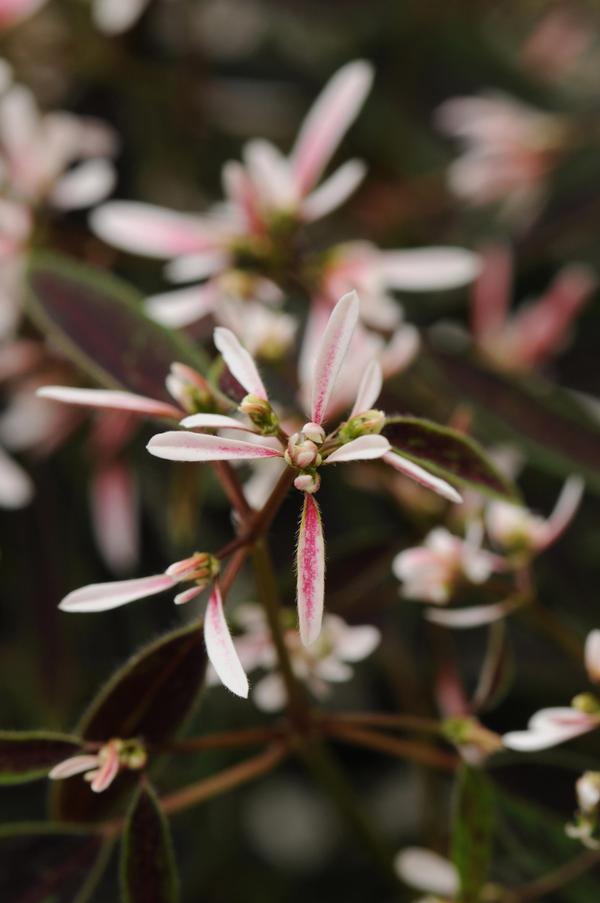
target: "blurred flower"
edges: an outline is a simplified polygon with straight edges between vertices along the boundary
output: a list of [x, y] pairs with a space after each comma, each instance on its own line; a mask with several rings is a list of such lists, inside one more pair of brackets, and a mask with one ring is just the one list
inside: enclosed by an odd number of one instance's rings
[[13, 25], [17, 24], [24, 19], [32, 15], [40, 9], [48, 0], [0, 0], [0, 30], [3, 30]]
[[527, 220], [537, 211], [545, 192], [545, 183], [567, 139], [567, 128], [565, 120], [557, 115], [542, 112], [506, 95], [490, 92], [482, 95], [457, 97], [445, 101], [436, 112], [436, 123], [441, 131], [461, 142], [464, 152], [450, 167], [448, 177], [451, 190], [460, 198], [475, 206], [499, 202], [505, 214]]
[[582, 10], [562, 5], [546, 10], [528, 38], [521, 52], [524, 63], [539, 76], [551, 79], [559, 79], [568, 74], [581, 60], [592, 43], [594, 32], [590, 22], [586, 22], [581, 15]]
[[568, 341], [570, 326], [596, 287], [596, 278], [589, 268], [575, 264], [563, 268], [545, 293], [538, 299], [526, 302], [513, 314], [509, 315], [511, 299], [511, 255], [506, 247], [498, 245], [487, 248], [482, 254], [483, 268], [473, 288], [471, 314], [473, 337], [478, 350], [495, 369], [511, 371], [529, 371], [537, 368], [562, 351]]
[[113, 782], [121, 769], [139, 770], [143, 768], [147, 761], [146, 750], [140, 741], [136, 740], [124, 741], [120, 739], [112, 739], [100, 748], [96, 754], [81, 754], [67, 759], [53, 767], [49, 773], [49, 778], [53, 780], [62, 780], [83, 773], [84, 779], [90, 783], [90, 789], [96, 793], [106, 791]]
[[565, 830], [568, 836], [574, 839], [579, 839], [587, 848], [596, 850], [600, 848], [600, 840], [597, 835], [598, 829], [598, 819], [600, 803], [600, 772], [586, 771], [578, 779], [576, 783], [576, 792], [578, 803], [578, 810], [575, 814], [574, 822], [566, 825]]
[[407, 847], [397, 854], [394, 861], [394, 867], [400, 879], [410, 886], [427, 893], [427, 897], [419, 899], [416, 903], [449, 903], [455, 899], [459, 890], [459, 877], [455, 866], [445, 858], [434, 852], [424, 848], [416, 847]]
[[125, 31], [134, 25], [149, 4], [150, 0], [93, 0], [92, 12], [94, 22], [99, 29], [109, 34], [117, 34]]

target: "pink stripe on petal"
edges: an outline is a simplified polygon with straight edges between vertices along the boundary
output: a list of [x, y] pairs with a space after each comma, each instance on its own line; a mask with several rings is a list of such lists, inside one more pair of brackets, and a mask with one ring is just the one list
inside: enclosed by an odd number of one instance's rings
[[73, 612], [98, 612], [112, 609], [142, 598], [153, 595], [173, 587], [177, 581], [165, 573], [148, 577], [129, 580], [89, 585], [69, 593], [60, 603], [59, 608], [64, 611]]
[[107, 751], [107, 756], [105, 761], [97, 771], [91, 782], [91, 790], [96, 793], [100, 793], [107, 789], [114, 780], [118, 773], [120, 764], [118, 751], [114, 743], [110, 743], [103, 749]]
[[221, 247], [223, 239], [221, 232], [211, 223], [200, 218], [162, 208], [154, 205], [135, 202], [111, 201], [97, 208], [90, 216], [90, 224], [93, 231], [106, 242], [127, 251], [151, 257], [168, 258]]
[[170, 431], [154, 436], [147, 445], [148, 451], [156, 457], [175, 461], [208, 462], [223, 460], [248, 460], [282, 456], [281, 451], [265, 445], [261, 445], [207, 434], [179, 431]]
[[223, 327], [217, 327], [214, 331], [214, 343], [224, 360], [231, 373], [249, 394], [253, 394], [264, 400], [268, 400], [268, 396], [257, 369], [255, 362], [247, 350], [242, 346], [237, 338], [230, 330]]
[[180, 421], [181, 425], [189, 429], [224, 429], [243, 430], [247, 432], [254, 432], [253, 428], [232, 417], [222, 415], [207, 413], [198, 413], [186, 417]]
[[377, 360], [372, 360], [367, 367], [360, 382], [355, 403], [351, 412], [351, 417], [364, 412], [373, 408], [381, 392], [383, 381], [383, 376], [381, 366]]
[[383, 460], [392, 467], [418, 483], [439, 495], [455, 503], [460, 503], [463, 499], [458, 492], [448, 483], [444, 480], [433, 475], [418, 465], [406, 458], [394, 452], [389, 452], [382, 456]]
[[181, 605], [187, 603], [195, 598], [201, 594], [202, 590], [199, 586], [193, 586], [177, 594], [174, 599], [174, 603], [177, 605]]
[[325, 459], [324, 464], [339, 463], [357, 460], [367, 460], [379, 458], [391, 450], [389, 442], [385, 437], [378, 435], [364, 435], [348, 442], [337, 449]]
[[96, 408], [127, 411], [144, 415], [173, 418], [179, 419], [181, 411], [173, 405], [125, 391], [77, 388], [65, 386], [45, 386], [37, 390], [36, 394], [40, 397], [67, 404]]
[[323, 613], [325, 565], [325, 554], [321, 518], [317, 502], [312, 495], [305, 494], [303, 510], [300, 525], [297, 552], [297, 599], [300, 635], [303, 643], [306, 647], [316, 641], [320, 633]]
[[48, 777], [53, 780], [61, 780], [88, 771], [97, 767], [99, 763], [97, 755], [81, 755], [74, 756], [63, 761], [54, 766], [50, 771]]
[[248, 680], [237, 654], [224, 614], [220, 589], [215, 582], [209, 601], [204, 620], [204, 635], [208, 658], [224, 686], [236, 695], [247, 699], [249, 689]]
[[312, 406], [311, 421], [321, 424], [325, 417], [336, 379], [349, 347], [358, 320], [360, 303], [356, 291], [350, 291], [339, 300], [330, 316], [318, 350], [313, 372]]
[[365, 61], [359, 60], [347, 64], [334, 74], [309, 111], [303, 123], [291, 154], [290, 161], [298, 190], [303, 195], [316, 183], [346, 132], [358, 114], [372, 83], [373, 73], [371, 65]]

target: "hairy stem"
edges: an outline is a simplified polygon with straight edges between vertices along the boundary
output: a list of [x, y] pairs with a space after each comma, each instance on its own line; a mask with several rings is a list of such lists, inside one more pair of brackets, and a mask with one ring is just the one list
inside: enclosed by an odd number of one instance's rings
[[449, 771], [454, 771], [458, 763], [458, 758], [454, 755], [424, 744], [389, 736], [375, 731], [349, 725], [332, 723], [325, 726], [330, 736], [343, 742], [368, 748], [377, 751]]

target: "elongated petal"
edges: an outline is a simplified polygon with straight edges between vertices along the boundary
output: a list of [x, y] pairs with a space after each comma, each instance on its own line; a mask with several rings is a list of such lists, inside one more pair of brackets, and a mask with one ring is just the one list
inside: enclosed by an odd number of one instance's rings
[[92, 8], [94, 21], [97, 27], [102, 31], [108, 34], [117, 34], [125, 31], [132, 26], [148, 4], [149, 0], [94, 0]]
[[185, 604], [192, 600], [201, 594], [202, 590], [199, 586], [193, 586], [177, 594], [174, 598], [174, 604], [179, 605]]
[[86, 407], [126, 411], [152, 416], [179, 419], [182, 412], [173, 405], [136, 394], [118, 390], [88, 389], [63, 386], [45, 386], [37, 390], [36, 394], [41, 397], [62, 403]]
[[567, 741], [597, 728], [599, 723], [597, 718], [568, 707], [555, 707], [539, 711], [531, 718], [527, 730], [509, 732], [502, 737], [505, 747], [518, 751], [528, 752], [546, 749]]
[[180, 431], [169, 431], [153, 437], [147, 445], [148, 451], [154, 456], [168, 460], [179, 461], [204, 462], [222, 460], [247, 460], [271, 457], [281, 457], [281, 452], [271, 447], [207, 434], [203, 434]]
[[217, 327], [214, 331], [214, 343], [224, 360], [231, 373], [249, 394], [253, 394], [267, 401], [268, 396], [259, 374], [255, 363], [251, 355], [240, 343], [234, 333], [224, 327]]
[[313, 377], [311, 421], [321, 424], [325, 418], [336, 379], [349, 347], [358, 320], [360, 303], [356, 291], [351, 291], [343, 296], [336, 305], [330, 317], [321, 341], [314, 366]]
[[355, 403], [351, 412], [351, 417], [364, 412], [373, 408], [381, 392], [383, 381], [383, 376], [380, 364], [377, 360], [372, 360], [368, 365], [363, 375], [359, 386]]
[[596, 683], [600, 683], [600, 629], [594, 629], [588, 634], [585, 644], [585, 656], [584, 654], [585, 665], [590, 681]]
[[226, 269], [231, 263], [230, 254], [223, 250], [212, 250], [178, 257], [166, 264], [164, 272], [169, 281], [177, 283], [190, 281], [203, 280]]
[[248, 680], [237, 654], [224, 614], [221, 595], [218, 585], [215, 583], [209, 601], [204, 622], [204, 635], [208, 658], [224, 686], [236, 695], [247, 699], [249, 689]]
[[383, 460], [392, 467], [418, 483], [450, 501], [457, 503], [461, 502], [462, 498], [458, 492], [448, 483], [444, 480], [431, 474], [423, 468], [406, 458], [394, 452], [390, 452], [383, 456]]
[[318, 504], [312, 495], [305, 494], [304, 505], [300, 525], [297, 552], [297, 600], [300, 634], [303, 644], [307, 646], [316, 641], [320, 634], [323, 611], [324, 596], [325, 554], [321, 518]]
[[390, 451], [390, 445], [388, 441], [385, 437], [378, 435], [364, 435], [353, 440], [341, 446], [325, 459], [324, 464], [338, 463], [357, 460], [367, 460], [379, 458]]
[[512, 599], [486, 605], [477, 605], [463, 608], [447, 609], [428, 609], [425, 616], [430, 621], [449, 628], [467, 629], [490, 624], [503, 618], [522, 605], [522, 601]]
[[145, 308], [148, 315], [154, 320], [162, 325], [172, 329], [184, 328], [213, 312], [218, 295], [215, 284], [210, 282], [204, 284], [162, 293], [148, 297], [145, 301]]
[[134, 202], [112, 201], [94, 210], [90, 216], [90, 224], [94, 232], [107, 243], [130, 252], [153, 257], [164, 258], [175, 257], [221, 246], [221, 235], [212, 224], [195, 217], [148, 204]]
[[449, 247], [432, 247], [405, 251], [392, 251], [382, 252], [380, 258], [380, 268], [383, 281], [389, 286], [400, 290], [427, 291], [455, 288], [467, 284], [476, 278], [481, 268], [480, 258], [476, 254], [464, 249]]
[[366, 166], [361, 160], [350, 160], [341, 166], [314, 191], [306, 197], [301, 206], [301, 218], [307, 222], [312, 222], [325, 216], [343, 204], [353, 193], [363, 180], [366, 174]]
[[572, 520], [579, 506], [584, 490], [584, 482], [580, 477], [572, 475], [567, 479], [557, 501], [554, 509], [547, 521], [541, 548], [545, 548], [557, 540]]
[[113, 573], [120, 574], [130, 572], [139, 559], [139, 504], [137, 486], [133, 471], [121, 460], [116, 460], [97, 468], [91, 481], [90, 494], [92, 525], [96, 542], [104, 560]]
[[180, 421], [181, 425], [189, 429], [224, 429], [243, 430], [249, 432], [254, 432], [252, 428], [238, 420], [228, 416], [209, 413], [201, 413], [188, 416]]
[[118, 774], [120, 764], [118, 751], [116, 745], [111, 742], [104, 749], [106, 752], [106, 759], [93, 776], [90, 786], [93, 792], [98, 793], [102, 792], [108, 788]]
[[244, 149], [244, 159], [253, 184], [257, 190], [260, 202], [268, 208], [279, 210], [293, 209], [297, 199], [295, 185], [292, 180], [288, 161], [274, 145], [264, 139], [256, 139], [247, 143]]
[[456, 869], [453, 864], [446, 859], [430, 850], [418, 847], [407, 847], [396, 856], [394, 862], [394, 868], [402, 880], [413, 887], [437, 895], [453, 899], [459, 891], [459, 877]]
[[30, 503], [34, 494], [34, 485], [27, 472], [0, 447], [0, 508], [17, 509], [24, 507]]
[[510, 305], [512, 277], [512, 257], [508, 246], [501, 244], [494, 244], [484, 249], [481, 256], [482, 269], [472, 289], [471, 316], [471, 329], [476, 339], [481, 340], [487, 337], [491, 339], [503, 328], [506, 322]]
[[299, 191], [304, 194], [317, 182], [347, 130], [355, 119], [363, 104], [372, 82], [373, 72], [371, 65], [367, 61], [359, 60], [350, 63], [338, 70], [328, 83], [311, 108], [303, 123], [290, 157], [296, 183]]
[[50, 770], [48, 777], [53, 780], [65, 779], [78, 774], [88, 771], [97, 767], [99, 763], [97, 755], [89, 755], [84, 754], [71, 757], [59, 763]]
[[148, 577], [98, 584], [89, 585], [69, 593], [60, 603], [59, 608], [64, 611], [73, 612], [99, 612], [119, 607], [133, 601], [153, 595], [173, 587], [177, 581], [165, 573]]

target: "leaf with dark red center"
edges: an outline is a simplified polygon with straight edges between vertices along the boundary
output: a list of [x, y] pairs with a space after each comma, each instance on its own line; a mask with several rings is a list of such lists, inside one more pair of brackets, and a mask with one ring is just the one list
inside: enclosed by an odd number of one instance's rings
[[169, 827], [161, 811], [159, 802], [154, 793], [149, 787], [145, 786], [140, 788], [134, 799], [128, 815], [122, 840], [121, 857], [121, 876], [122, 898], [125, 903], [174, 903], [178, 899], [176, 871], [173, 856]]
[[81, 744], [77, 737], [62, 734], [49, 731], [32, 731], [24, 732], [0, 731], [0, 784], [9, 784], [25, 782], [47, 776], [49, 770], [59, 762], [80, 752]]
[[423, 419], [409, 416], [393, 416], [387, 418], [382, 434], [390, 441], [394, 451], [453, 484], [512, 500], [518, 500], [518, 493], [512, 483], [500, 473], [477, 442], [459, 432]]
[[68, 357], [100, 384], [129, 390], [148, 397], [171, 401], [165, 387], [165, 380], [172, 362], [179, 361], [198, 369], [205, 368], [206, 362], [203, 354], [183, 337], [168, 330], [148, 318], [143, 311], [141, 296], [128, 284], [107, 273], [60, 256], [41, 254], [33, 257], [28, 272], [29, 308], [34, 319], [41, 329], [57, 340]]

